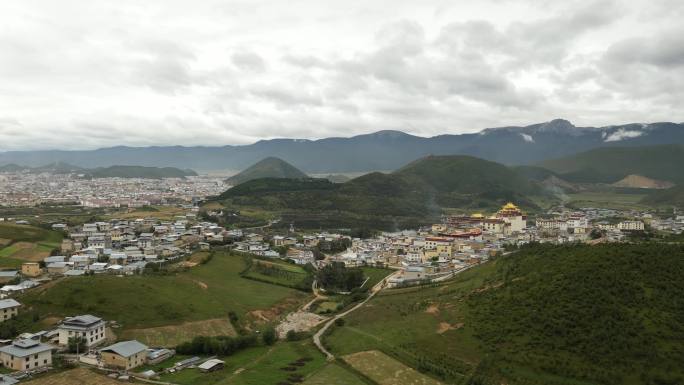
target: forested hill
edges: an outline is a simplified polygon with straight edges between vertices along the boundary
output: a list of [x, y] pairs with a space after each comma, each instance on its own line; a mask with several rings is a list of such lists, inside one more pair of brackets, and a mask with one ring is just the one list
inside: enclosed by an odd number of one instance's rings
[[660, 180], [678, 183], [684, 183], [684, 174], [681, 167], [684, 162], [684, 145], [673, 145], [601, 148], [562, 158], [545, 161], [539, 164], [543, 167], [560, 174], [561, 178], [574, 182], [599, 183], [615, 183], [629, 175], [638, 175]]
[[[568, 384], [574, 379], [590, 384], [684, 384], [684, 256], [684, 245], [644, 244], [615, 244], [596, 246], [533, 246], [496, 261], [496, 270], [485, 279], [490, 284], [469, 297], [467, 303], [471, 312], [474, 331], [490, 353], [489, 359], [483, 362], [476, 383], [485, 384], [549, 383]], [[515, 381], [515, 371], [545, 380], [537, 382]], [[560, 381], [540, 373], [552, 374], [568, 380]]]
[[303, 227], [368, 227], [380, 229], [389, 229], [413, 227], [438, 219], [443, 208], [477, 209], [495, 210], [508, 201], [513, 201], [528, 209], [537, 208], [532, 197], [543, 194], [535, 184], [503, 165], [467, 156], [429, 156], [413, 162], [391, 174], [370, 173], [344, 183], [334, 184], [324, 179], [293, 179], [271, 178], [251, 180], [226, 191], [218, 199], [225, 207], [233, 209], [254, 208], [276, 212], [288, 223], [292, 221]]
[[268, 157], [247, 168], [238, 174], [228, 178], [227, 182], [236, 185], [251, 180], [263, 178], [307, 178], [307, 175], [293, 166], [279, 158], [273, 157]]
[[669, 207], [676, 206], [674, 207], [684, 208], [684, 184], [681, 184], [668, 189], [658, 191], [654, 192], [643, 198], [642, 203], [652, 206], [659, 207]]

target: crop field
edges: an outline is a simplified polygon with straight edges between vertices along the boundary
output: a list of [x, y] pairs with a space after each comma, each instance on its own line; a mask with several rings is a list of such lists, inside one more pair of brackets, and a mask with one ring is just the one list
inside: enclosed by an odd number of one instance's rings
[[32, 385], [120, 385], [121, 382], [94, 371], [83, 368], [77, 368], [54, 374], [47, 374], [26, 382], [21, 382]]
[[296, 290], [242, 278], [239, 274], [245, 267], [243, 257], [217, 252], [210, 262], [179, 273], [122, 277], [105, 275], [67, 278], [57, 283], [48, 290], [37, 289], [30, 291], [19, 298], [21, 302], [38, 310], [42, 316], [64, 316], [83, 313], [92, 313], [109, 320], [117, 320], [125, 329], [141, 329], [180, 324], [185, 322], [224, 318], [233, 310], [242, 320], [248, 322], [257, 315], [251, 316], [258, 311], [258, 319], [273, 319], [289, 309], [296, 308], [307, 298], [306, 294]]
[[351, 354], [343, 357], [344, 361], [357, 370], [380, 385], [440, 385], [442, 383], [424, 375], [394, 359], [378, 351], [367, 351]]
[[37, 227], [4, 223], [0, 225], [0, 254], [0, 267], [9, 268], [19, 268], [23, 262], [37, 262], [50, 255], [51, 251], [59, 247], [62, 239], [62, 234], [58, 232], [44, 229]]
[[335, 363], [330, 363], [304, 381], [303, 385], [363, 385], [370, 383], [348, 370]]
[[131, 219], [151, 217], [163, 220], [172, 220], [178, 215], [185, 215], [186, 210], [180, 207], [174, 206], [151, 206], [136, 209], [131, 211], [124, 210], [116, 211], [103, 215], [103, 219]]
[[139, 329], [130, 329], [123, 332], [119, 339], [135, 339], [149, 346], [156, 347], [174, 347], [182, 343], [191, 341], [195, 336], [236, 336], [235, 330], [228, 319], [214, 319], [199, 321], [186, 322], [181, 324]]

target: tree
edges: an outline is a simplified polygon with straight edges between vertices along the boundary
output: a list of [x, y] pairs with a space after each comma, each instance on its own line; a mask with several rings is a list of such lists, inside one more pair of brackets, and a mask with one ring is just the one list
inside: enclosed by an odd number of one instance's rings
[[265, 344], [269, 346], [274, 344], [277, 340], [277, 335], [275, 329], [271, 327], [269, 327], [264, 331], [262, 335], [262, 339], [264, 343]]
[[87, 352], [86, 340], [85, 338], [78, 336], [80, 337], [70, 337], [68, 340], [68, 344], [67, 346], [69, 353], [82, 353]]

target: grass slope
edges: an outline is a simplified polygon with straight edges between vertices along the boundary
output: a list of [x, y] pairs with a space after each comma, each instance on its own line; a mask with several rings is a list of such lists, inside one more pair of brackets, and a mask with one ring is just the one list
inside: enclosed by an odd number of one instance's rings
[[249, 208], [258, 208], [281, 215], [284, 223], [294, 222], [300, 227], [306, 228], [329, 227], [363, 227], [390, 229], [414, 227], [434, 220], [440, 216], [443, 208], [477, 209], [496, 208], [507, 201], [514, 201], [526, 208], [536, 208], [531, 196], [540, 195], [538, 186], [509, 168], [499, 164], [467, 156], [430, 156], [411, 163], [391, 174], [371, 173], [340, 184], [334, 184], [324, 179], [260, 179], [246, 182], [221, 194], [218, 198], [227, 208], [239, 211]]
[[594, 246], [535, 246], [463, 273], [450, 282], [425, 289], [408, 289], [392, 290], [377, 297], [362, 309], [349, 316], [345, 326], [336, 328], [325, 341], [337, 355], [376, 349], [454, 383], [493, 384], [676, 384], [684, 381], [684, 305], [684, 284], [681, 279], [684, 269], [684, 247], [677, 245], [652, 244]]
[[269, 157], [260, 161], [226, 180], [233, 185], [237, 185], [251, 180], [263, 178], [291, 178], [296, 179], [309, 177], [307, 175], [295, 167], [279, 158], [273, 157]]
[[679, 165], [684, 164], [684, 145], [661, 145], [659, 146], [621, 147], [599, 148], [563, 158], [544, 161], [538, 165], [553, 171], [559, 173], [563, 179], [573, 182], [596, 183], [614, 183], [631, 174], [636, 174], [656, 179], [678, 183], [684, 182], [684, 176]]
[[62, 280], [47, 290], [35, 290], [21, 296], [21, 302], [36, 309], [43, 316], [66, 316], [87, 313], [95, 314], [109, 320], [116, 320], [123, 325], [124, 329], [156, 327], [217, 318], [226, 318], [230, 310], [243, 317], [246, 312], [257, 309], [268, 309], [277, 305], [296, 306], [306, 295], [295, 290], [243, 278], [238, 275], [245, 267], [243, 257], [218, 252], [208, 263], [178, 274], [123, 277], [107, 276], [73, 277]]

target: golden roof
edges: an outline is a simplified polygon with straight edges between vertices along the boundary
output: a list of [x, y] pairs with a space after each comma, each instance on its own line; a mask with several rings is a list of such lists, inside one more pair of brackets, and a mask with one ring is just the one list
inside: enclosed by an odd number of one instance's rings
[[508, 202], [507, 204], [503, 206], [502, 210], [518, 210], [518, 207], [514, 204], [512, 202]]
[[471, 218], [483, 218], [484, 216], [483, 214], [479, 213], [473, 213], [471, 216]]

